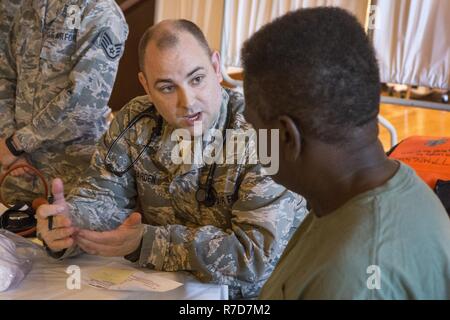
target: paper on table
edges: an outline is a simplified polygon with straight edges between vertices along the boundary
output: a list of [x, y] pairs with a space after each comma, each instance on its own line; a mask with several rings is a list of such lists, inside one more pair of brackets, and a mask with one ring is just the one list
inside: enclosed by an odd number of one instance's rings
[[164, 292], [172, 290], [182, 286], [182, 283], [181, 283], [155, 275], [150, 273], [146, 273], [133, 268], [126, 267], [116, 263], [111, 263], [102, 268], [98, 268], [89, 274], [88, 284], [92, 286], [112, 290], [135, 291], [145, 291]]

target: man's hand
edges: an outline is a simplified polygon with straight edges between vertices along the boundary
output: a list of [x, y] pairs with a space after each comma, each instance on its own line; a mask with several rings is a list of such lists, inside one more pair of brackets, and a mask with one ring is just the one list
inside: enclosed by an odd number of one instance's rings
[[15, 162], [18, 158], [12, 154], [6, 145], [5, 139], [0, 139], [0, 163], [2, 166], [2, 167], [4, 170], [8, 168], [11, 164]]
[[76, 242], [83, 250], [90, 254], [96, 255], [113, 257], [118, 256], [125, 256], [135, 251], [139, 247], [144, 231], [144, 227], [141, 221], [141, 215], [135, 211], [115, 230], [103, 232], [98, 232], [86, 230], [81, 230], [77, 233]]
[[[37, 210], [36, 216], [37, 220], [37, 233], [52, 251], [56, 252], [71, 247], [74, 243], [73, 237], [76, 231], [76, 228], [72, 227], [72, 223], [68, 216], [69, 212], [64, 196], [64, 189], [62, 179], [54, 179], [52, 183], [52, 192], [54, 199], [54, 203], [41, 205]], [[48, 217], [53, 216], [53, 225], [52, 230], [49, 230], [48, 225]]]

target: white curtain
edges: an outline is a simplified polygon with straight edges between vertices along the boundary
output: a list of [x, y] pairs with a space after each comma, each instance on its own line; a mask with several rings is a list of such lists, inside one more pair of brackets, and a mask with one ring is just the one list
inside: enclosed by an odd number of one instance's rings
[[224, 10], [228, 13], [225, 27], [224, 49], [222, 53], [224, 61], [227, 66], [240, 66], [240, 50], [244, 41], [246, 40], [263, 25], [271, 21], [275, 18], [295, 9], [320, 6], [337, 6], [342, 7], [350, 11], [356, 15], [364, 26], [368, 4], [368, 0], [225, 0], [156, 0], [155, 21], [158, 22], [164, 19], [173, 19], [184, 18], [194, 21], [204, 32], [212, 48], [220, 51], [222, 24], [223, 20]]
[[341, 7], [355, 14], [362, 24], [365, 25], [368, 4], [368, 0], [230, 0], [226, 2], [227, 21], [226, 19], [226, 29], [224, 41], [224, 47], [223, 58], [226, 65], [236, 67], [240, 65], [240, 50], [244, 42], [254, 33], [265, 24], [286, 13], [297, 9], [324, 6], [336, 6]]
[[377, 0], [378, 9], [377, 16], [377, 27], [374, 31], [374, 42], [380, 65], [382, 81], [412, 85], [416, 85], [446, 89], [450, 89], [450, 0]]

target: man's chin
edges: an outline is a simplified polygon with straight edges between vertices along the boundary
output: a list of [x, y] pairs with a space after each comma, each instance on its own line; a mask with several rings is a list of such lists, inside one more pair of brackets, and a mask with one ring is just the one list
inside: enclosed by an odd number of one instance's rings
[[188, 130], [190, 135], [195, 138], [196, 137], [200, 137], [204, 134], [205, 130], [206, 132], [205, 127], [203, 127], [200, 129], [196, 127], [189, 127], [185, 129]]
[[177, 126], [177, 131], [181, 131], [182, 135], [188, 135], [192, 137], [198, 137], [203, 135], [206, 130], [205, 131], [205, 126], [204, 126], [201, 124], [193, 126]]

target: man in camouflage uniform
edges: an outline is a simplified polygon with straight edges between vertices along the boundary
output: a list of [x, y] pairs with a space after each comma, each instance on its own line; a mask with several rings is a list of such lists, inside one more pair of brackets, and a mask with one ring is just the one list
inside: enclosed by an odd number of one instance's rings
[[[107, 256], [124, 256], [144, 267], [167, 271], [188, 270], [203, 281], [229, 285], [231, 298], [254, 297], [270, 274], [292, 234], [306, 215], [305, 201], [301, 197], [274, 183], [264, 172], [260, 164], [238, 161], [233, 164], [218, 163], [211, 183], [218, 196], [210, 207], [195, 197], [198, 189], [207, 183], [211, 165], [195, 162], [191, 164], [174, 164], [172, 151], [177, 150], [178, 140], [172, 138], [175, 128], [183, 128], [189, 131], [189, 135], [198, 137], [192, 125], [198, 120], [206, 129], [197, 141], [203, 150], [215, 142], [210, 130], [240, 129], [244, 132], [250, 128], [243, 117], [244, 102], [241, 94], [221, 88], [220, 58], [217, 52], [211, 52], [201, 31], [193, 23], [183, 20], [162, 22], [145, 33], [140, 45], [141, 67], [140, 79], [148, 95], [134, 99], [121, 110], [100, 142], [86, 176], [64, 201], [62, 182], [57, 179], [53, 182], [54, 204], [41, 206], [38, 211], [38, 231], [53, 256], [63, 258], [74, 254], [80, 248], [89, 253]], [[251, 142], [245, 142], [244, 152], [233, 151], [231, 158], [236, 160], [249, 159], [257, 150]], [[130, 126], [134, 118], [144, 112], [148, 115]], [[49, 216], [53, 216], [54, 229], [50, 231], [47, 222]], [[142, 149], [150, 141], [150, 147], [139, 157]], [[141, 217], [137, 210], [142, 213], [145, 224], [141, 224]], [[136, 160], [129, 171], [123, 170]], [[120, 140], [115, 139], [128, 128]]]
[[[107, 128], [110, 110], [107, 105], [113, 86], [119, 62], [128, 33], [128, 28], [121, 10], [113, 0], [0, 0], [0, 162], [3, 171], [16, 164], [28, 162], [40, 170], [49, 181], [55, 177], [61, 176], [69, 189], [73, 186], [77, 178], [88, 166], [97, 141]], [[10, 203], [19, 200], [30, 200], [42, 194], [42, 186], [36, 176], [31, 182], [24, 177], [16, 177], [26, 173], [22, 170], [16, 170], [11, 178], [6, 181], [2, 189], [3, 194]]]

